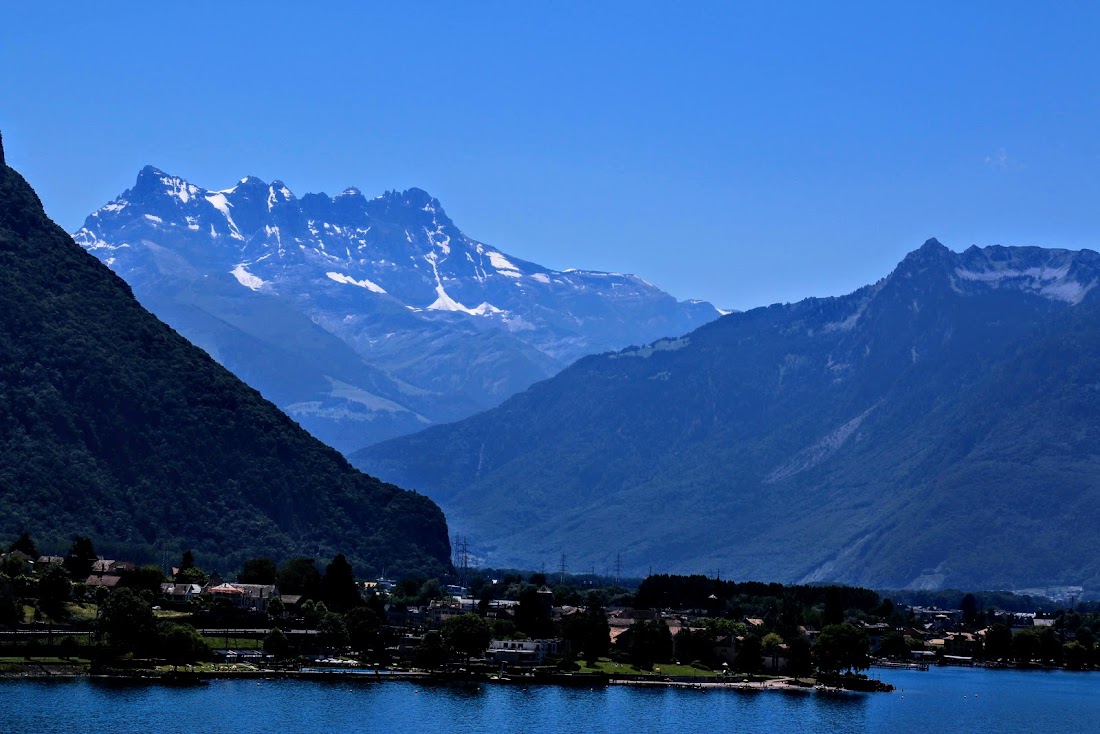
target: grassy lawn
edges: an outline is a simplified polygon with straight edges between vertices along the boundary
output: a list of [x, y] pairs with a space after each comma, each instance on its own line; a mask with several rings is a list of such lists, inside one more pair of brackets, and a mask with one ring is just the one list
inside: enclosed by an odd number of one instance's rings
[[238, 637], [227, 637], [214, 635], [204, 637], [206, 644], [212, 649], [254, 649], [262, 649], [263, 643], [262, 639]]
[[178, 620], [192, 617], [191, 613], [182, 611], [172, 610], [165, 610], [154, 610], [154, 614], [157, 620]]
[[666, 676], [681, 676], [712, 677], [717, 674], [712, 671], [695, 668], [689, 665], [666, 663], [655, 665], [652, 670], [647, 670], [636, 668], [628, 663], [615, 663], [606, 658], [600, 658], [597, 662], [578, 661], [581, 667], [579, 672], [600, 672], [610, 674], [644, 675], [657, 677]]
[[70, 603], [65, 606], [72, 622], [93, 621], [97, 618], [98, 606], [92, 603]]
[[12, 657], [0, 657], [0, 666], [11, 665], [34, 664], [57, 665], [87, 665], [90, 661], [87, 659], [77, 657], [71, 658], [65, 658], [45, 656], [42, 657], [34, 656], [28, 659], [23, 657]]

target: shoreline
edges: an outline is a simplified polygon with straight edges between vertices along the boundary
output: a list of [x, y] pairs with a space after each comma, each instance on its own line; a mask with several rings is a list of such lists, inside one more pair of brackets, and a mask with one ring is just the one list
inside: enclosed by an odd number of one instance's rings
[[643, 679], [587, 674], [516, 675], [503, 677], [477, 674], [455, 674], [410, 670], [296, 670], [152, 671], [135, 671], [131, 673], [95, 673], [75, 670], [67, 666], [39, 665], [40, 671], [0, 672], [0, 682], [16, 680], [37, 681], [70, 681], [84, 679], [104, 683], [174, 686], [198, 686], [219, 680], [248, 680], [260, 685], [265, 681], [286, 681], [371, 682], [400, 681], [432, 686], [439, 685], [478, 686], [482, 685], [507, 686], [546, 686], [596, 688], [614, 686], [691, 689], [703, 692], [725, 690], [747, 692], [767, 691], [840, 694], [851, 694], [892, 691], [894, 686], [875, 680], [865, 691], [824, 684], [811, 679], [777, 678], [755, 681], [732, 681], [709, 679], [681, 679], [663, 678]]

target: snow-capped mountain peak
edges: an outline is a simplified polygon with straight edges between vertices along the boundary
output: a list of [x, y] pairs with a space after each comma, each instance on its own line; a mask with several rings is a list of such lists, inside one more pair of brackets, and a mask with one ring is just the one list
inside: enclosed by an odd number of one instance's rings
[[[286, 183], [248, 176], [226, 189], [207, 189], [151, 166], [141, 170], [133, 187], [92, 214], [73, 238], [130, 282], [138, 296], [184, 279], [190, 289], [180, 297], [198, 298], [193, 289], [220, 287], [245, 297], [274, 297], [348, 344], [367, 359], [417, 389], [458, 392], [469, 406], [486, 407], [582, 356], [684, 333], [720, 315], [704, 302], [680, 302], [639, 277], [583, 270], [554, 271], [468, 237], [450, 219], [439, 200], [423, 189], [393, 190], [369, 199], [353, 186], [334, 196], [314, 192], [297, 197]], [[233, 322], [234, 314], [218, 314], [217, 318]]]

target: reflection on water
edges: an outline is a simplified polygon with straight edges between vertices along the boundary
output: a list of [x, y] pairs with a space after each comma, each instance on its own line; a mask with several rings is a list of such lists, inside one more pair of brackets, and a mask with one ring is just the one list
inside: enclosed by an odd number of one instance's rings
[[79, 680], [67, 681], [0, 680], [0, 727], [3, 731], [68, 734], [87, 732], [231, 733], [280, 731], [289, 733], [383, 731], [391, 733], [444, 731], [450, 734], [513, 734], [517, 732], [639, 734], [664, 731], [679, 734], [775, 734], [779, 732], [834, 732], [860, 734], [867, 732], [964, 731], [973, 734], [1075, 733], [1094, 730], [1100, 717], [1100, 673], [994, 671], [958, 669], [936, 669], [925, 672], [896, 670], [882, 675], [900, 689], [891, 694], [827, 694], [809, 691], [700, 690], [657, 687], [558, 688], [553, 686], [421, 685], [407, 682], [363, 679], [332, 681], [212, 681], [209, 685], [177, 688], [127, 681]]

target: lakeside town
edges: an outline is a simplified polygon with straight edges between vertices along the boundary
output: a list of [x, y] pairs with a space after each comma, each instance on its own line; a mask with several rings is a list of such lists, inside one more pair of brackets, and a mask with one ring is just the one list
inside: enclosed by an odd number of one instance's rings
[[635, 583], [594, 577], [463, 569], [460, 579], [359, 579], [341, 554], [322, 568], [311, 558], [292, 559], [279, 566], [269, 558], [251, 559], [231, 578], [202, 570], [188, 551], [167, 574], [158, 566], [96, 556], [91, 539], [77, 537], [67, 555], [40, 555], [26, 533], [0, 557], [0, 672], [4, 676], [65, 676], [110, 675], [178, 680], [183, 677], [382, 675], [438, 680], [535, 681], [588, 685], [615, 683], [888, 689], [869, 669], [880, 666], [925, 669], [932, 665], [1090, 669], [1098, 664], [1096, 634], [1100, 619], [1094, 603], [1049, 603], [1048, 609], [1028, 608], [1034, 599], [1005, 593], [960, 594], [954, 607], [902, 603], [866, 589], [840, 586], [789, 586], [694, 576], [655, 575]]

